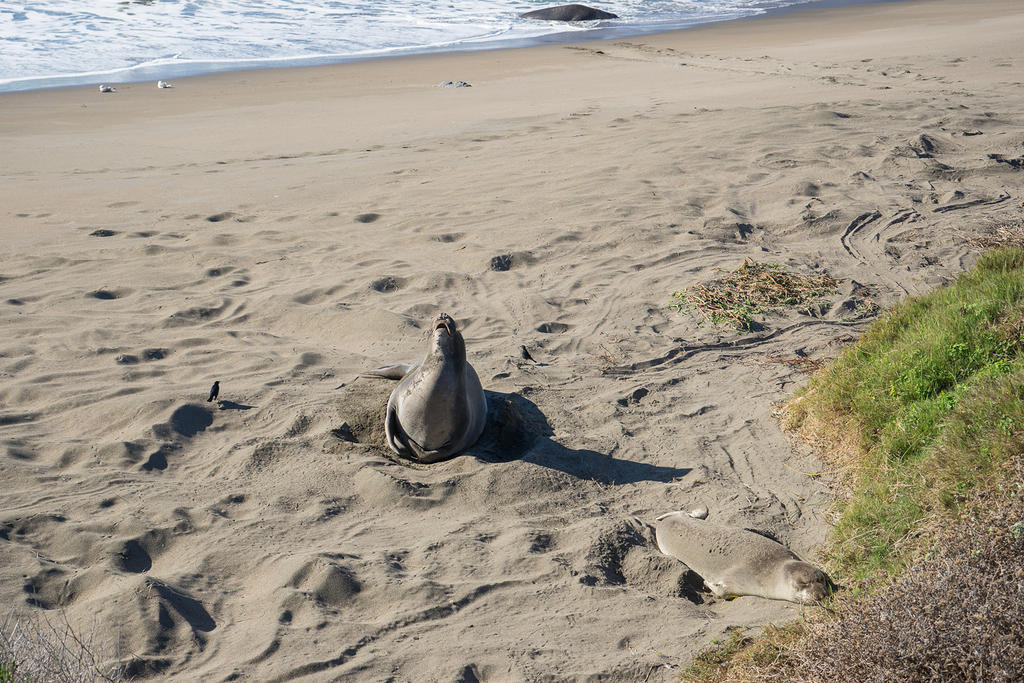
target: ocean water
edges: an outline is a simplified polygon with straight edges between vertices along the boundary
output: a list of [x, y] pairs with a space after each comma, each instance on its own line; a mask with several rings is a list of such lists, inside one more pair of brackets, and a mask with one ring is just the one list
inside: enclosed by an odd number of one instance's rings
[[308, 65], [398, 54], [478, 49], [580, 39], [601, 35], [628, 35], [680, 28], [706, 22], [740, 18], [809, 2], [813, 0], [603, 0], [589, 5], [617, 14], [620, 19], [574, 25], [519, 19], [518, 14], [563, 2], [536, 0], [55, 0], [0, 0], [0, 92], [86, 83], [139, 81], [264, 66]]

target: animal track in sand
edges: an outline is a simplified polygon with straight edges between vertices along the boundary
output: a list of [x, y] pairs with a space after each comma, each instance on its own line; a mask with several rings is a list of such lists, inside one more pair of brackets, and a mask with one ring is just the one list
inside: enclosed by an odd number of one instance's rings
[[31, 606], [49, 610], [68, 605], [64, 591], [67, 581], [66, 577], [68, 573], [58, 568], [48, 568], [40, 571], [31, 577], [27, 577], [22, 589], [27, 594], [26, 603]]
[[381, 216], [380, 214], [371, 212], [369, 213], [365, 213], [355, 216], [353, 220], [360, 223], [371, 223], [377, 221]]
[[131, 573], [143, 573], [148, 571], [152, 566], [152, 559], [150, 555], [138, 540], [133, 539], [124, 543], [121, 547], [115, 554], [115, 561], [119, 569]]
[[180, 449], [179, 444], [169, 443], [164, 443], [152, 453], [151, 453], [147, 461], [140, 466], [141, 470], [149, 472], [156, 470], [162, 471], [167, 469], [169, 463], [168, 456]]
[[[192, 631], [207, 632], [214, 630], [216, 623], [200, 601], [193, 598], [180, 589], [158, 580], [148, 579], [145, 586], [156, 594], [161, 608], [160, 613], [168, 613], [172, 611], [180, 616], [188, 625]], [[160, 625], [174, 627], [175, 621], [168, 616], [166, 619], [160, 619]]]
[[581, 584], [592, 586], [621, 586], [664, 597], [682, 598], [694, 604], [703, 604], [702, 580], [680, 563], [661, 555], [654, 546], [649, 528], [635, 520], [616, 522], [603, 529], [596, 535], [584, 557], [583, 566], [576, 570], [569, 569]]
[[334, 607], [341, 606], [351, 602], [362, 590], [362, 586], [355, 573], [349, 568], [329, 558], [317, 558], [304, 564], [288, 581], [287, 586], [297, 590], [306, 598], [313, 600], [316, 604]]
[[508, 271], [512, 267], [513, 257], [511, 254], [503, 254], [491, 258], [489, 265], [489, 269], [493, 271], [500, 272]]
[[244, 313], [246, 306], [242, 303], [233, 306], [234, 302], [231, 298], [223, 297], [216, 304], [207, 306], [197, 306], [173, 313], [164, 322], [164, 327], [179, 327], [211, 322], [232, 320], [238, 322], [243, 320], [247, 317]]
[[185, 404], [175, 410], [167, 424], [173, 432], [186, 438], [190, 438], [203, 431], [213, 423], [213, 413], [205, 407], [197, 404]]
[[371, 282], [370, 287], [372, 290], [382, 293], [387, 293], [396, 291], [406, 284], [404, 279], [390, 276], [386, 276]]
[[639, 387], [627, 396], [617, 400], [617, 404], [624, 407], [629, 405], [638, 403], [649, 394], [649, 390], [644, 387]]
[[230, 266], [225, 266], [223, 267], [219, 267], [211, 268], [206, 271], [205, 276], [211, 278], [218, 277], [225, 274], [232, 272], [234, 268]]
[[110, 290], [110, 289], [101, 288], [88, 293], [88, 296], [100, 300], [113, 300], [121, 298], [131, 293], [131, 290], [125, 289]]
[[140, 360], [149, 361], [154, 361], [161, 360], [167, 357], [171, 352], [170, 350], [161, 348], [150, 348], [142, 351], [140, 355], [130, 354], [120, 354], [115, 357], [115, 363], [123, 365], [130, 365], [137, 364]]
[[342, 290], [342, 286], [333, 286], [335, 287], [318, 288], [295, 295], [292, 299], [293, 302], [305, 305], [309, 305], [318, 304], [328, 300], [335, 295], [338, 291]]
[[[196, 403], [189, 403], [178, 407], [171, 415], [167, 422], [154, 424], [151, 429], [154, 436], [163, 442], [149, 455], [147, 461], [140, 466], [141, 470], [149, 472], [166, 470], [169, 465], [168, 457], [181, 450], [183, 442], [204, 431], [213, 424], [213, 412], [204, 405]], [[146, 444], [130, 444], [125, 441], [124, 445], [127, 450], [126, 462], [130, 464], [141, 460], [141, 451], [146, 448]]]

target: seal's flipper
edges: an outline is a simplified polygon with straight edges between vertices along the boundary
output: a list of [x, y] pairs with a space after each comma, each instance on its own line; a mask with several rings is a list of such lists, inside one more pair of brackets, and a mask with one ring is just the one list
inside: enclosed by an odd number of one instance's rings
[[665, 513], [657, 517], [655, 521], [661, 521], [673, 515], [681, 514], [685, 514], [694, 519], [703, 520], [707, 518], [709, 513], [707, 507], [701, 506], [688, 511], [686, 510], [681, 510]]
[[450, 440], [436, 449], [425, 449], [418, 444], [413, 439], [409, 438], [406, 443], [415, 454], [414, 459], [419, 462], [424, 463], [434, 463], [452, 456], [457, 451]]
[[392, 407], [393, 399], [389, 399], [385, 421], [385, 437], [387, 442], [393, 451], [404, 457], [412, 457], [413, 454], [407, 442], [407, 437], [402, 430], [398, 420], [397, 411]]
[[410, 372], [417, 367], [418, 364], [412, 363], [403, 363], [385, 366], [371, 370], [365, 371], [359, 374], [360, 377], [379, 377], [389, 379], [402, 379]]
[[420, 463], [433, 463], [450, 457], [454, 451], [451, 446], [451, 442], [448, 442], [437, 449], [430, 450], [424, 448], [402, 430], [397, 418], [397, 412], [389, 411], [385, 424], [386, 437], [389, 444], [394, 451], [400, 455]]

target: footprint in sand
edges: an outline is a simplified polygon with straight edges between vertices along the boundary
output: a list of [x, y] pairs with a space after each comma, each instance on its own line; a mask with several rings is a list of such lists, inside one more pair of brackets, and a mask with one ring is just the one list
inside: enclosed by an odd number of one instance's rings
[[570, 326], [564, 323], [552, 322], [540, 324], [536, 329], [538, 332], [546, 334], [558, 334], [563, 333], [569, 330]]
[[113, 300], [118, 299], [130, 293], [130, 290], [110, 290], [103, 288], [88, 293], [88, 296], [100, 300]]
[[386, 277], [380, 278], [374, 281], [370, 284], [370, 288], [381, 293], [387, 293], [396, 291], [402, 287], [405, 283], [404, 279], [387, 276]]

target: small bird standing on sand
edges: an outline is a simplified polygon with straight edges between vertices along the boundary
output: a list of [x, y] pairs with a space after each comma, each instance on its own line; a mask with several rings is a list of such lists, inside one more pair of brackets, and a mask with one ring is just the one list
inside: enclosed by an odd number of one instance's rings
[[116, 89], [112, 86], [104, 84], [100, 84], [98, 89], [100, 93], [109, 93], [116, 92]]
[[212, 386], [210, 392], [207, 402], [211, 402], [218, 398], [219, 392], [219, 381], [215, 381]]
[[157, 84], [158, 89], [164, 89], [171, 88], [175, 87], [170, 83], [168, 82], [163, 80], [159, 80]]

